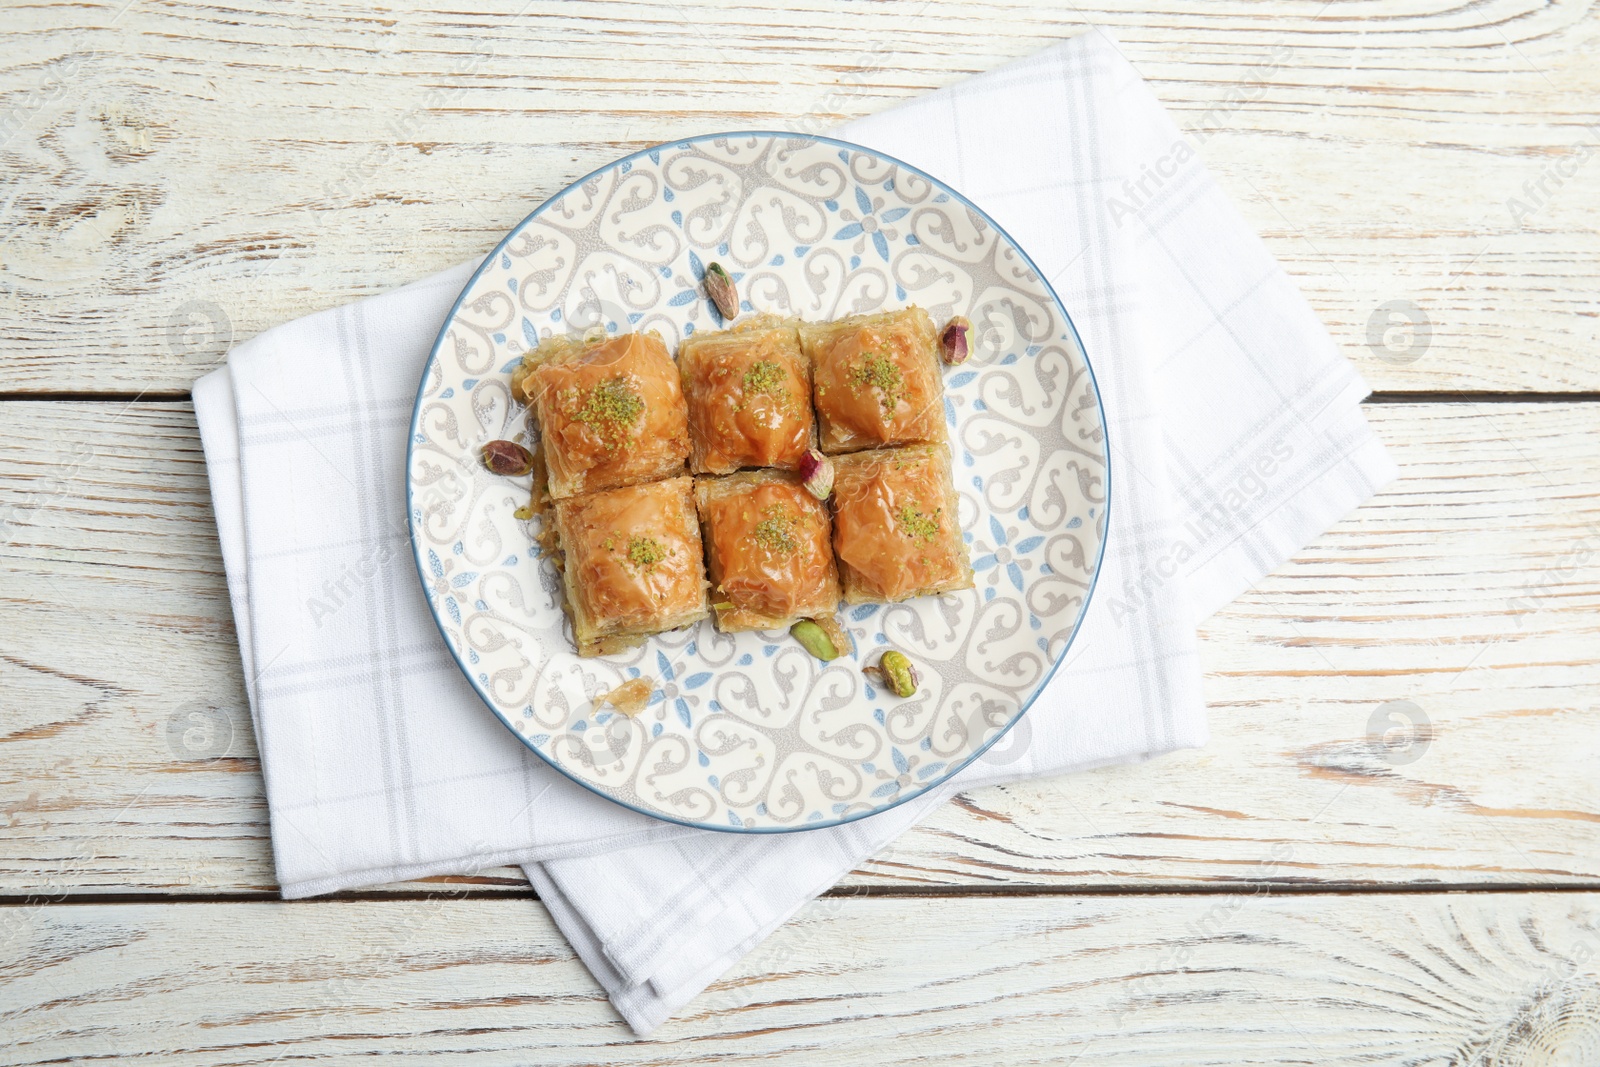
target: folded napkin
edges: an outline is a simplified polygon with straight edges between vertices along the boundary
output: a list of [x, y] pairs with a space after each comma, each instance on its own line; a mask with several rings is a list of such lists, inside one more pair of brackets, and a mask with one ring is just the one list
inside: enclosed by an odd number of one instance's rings
[[1094, 599], [1066, 662], [1017, 729], [1018, 736], [937, 791], [859, 823], [797, 835], [738, 839], [708, 834], [527, 867], [529, 878], [575, 948], [637, 1031], [646, 1034], [814, 897], [953, 794], [975, 786], [1132, 760], [1204, 742], [1195, 626], [1392, 479], [1395, 470], [1356, 405], [1369, 390], [1337, 350], [1296, 289], [1216, 187], [1179, 131], [1110, 39], [1093, 32], [990, 74], [846, 127], [840, 135], [933, 172], [981, 205], [1029, 251], [1072, 315], [1094, 366], [1107, 413], [1113, 484], [1108, 546]]
[[664, 824], [596, 798], [540, 763], [483, 708], [437, 638], [409, 557], [403, 504], [405, 430], [422, 362], [472, 263], [385, 295], [278, 327], [233, 350], [226, 367], [196, 383], [194, 392], [268, 795], [275, 859], [284, 897], [520, 862], [549, 911], [634, 1030], [647, 1034], [803, 905], [958, 790], [1133, 760], [1205, 742], [1195, 626], [1394, 477], [1394, 469], [1357, 407], [1367, 390], [1283, 272], [1215, 186], [1184, 138], [1110, 40], [1097, 32], [838, 131], [841, 136], [927, 169], [980, 204], [1025, 247], [1064, 300], [1094, 365], [1108, 417], [1114, 503], [1099, 586], [1066, 663], [1012, 734], [948, 785], [880, 815], [830, 829], [783, 835], [728, 835]]

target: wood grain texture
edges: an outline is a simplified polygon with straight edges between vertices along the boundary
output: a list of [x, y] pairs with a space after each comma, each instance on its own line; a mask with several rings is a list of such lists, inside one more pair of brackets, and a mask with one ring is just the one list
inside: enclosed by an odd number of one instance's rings
[[[1135, 766], [981, 791], [952, 803], [847, 879], [847, 888], [1225, 886], [1600, 885], [1600, 667], [1595, 656], [1600, 620], [1600, 427], [1591, 404], [1375, 404], [1366, 410], [1402, 468], [1402, 479], [1206, 625], [1202, 651], [1213, 736], [1208, 748]], [[0, 519], [12, 518], [0, 574], [0, 894], [38, 897], [95, 892], [272, 893], [266, 818], [193, 416], [185, 404], [18, 402], [0, 403]], [[516, 871], [494, 871], [475, 882], [511, 891], [524, 885]], [[194, 711], [231, 733], [231, 741], [189, 732]], [[1422, 728], [1388, 734], [1411, 713]]]
[[646, 1041], [633, 1040], [538, 904], [522, 900], [0, 908], [10, 940], [1, 939], [0, 1063], [20, 1067], [143, 1055], [170, 1065], [355, 1064], [398, 1055], [405, 1061], [548, 1065], [714, 1063], [907, 1065], [1083, 1063], [1128, 1065], [1385, 1064], [1488, 1067], [1594, 1064], [1600, 1057], [1600, 897], [1571, 893], [1290, 897], [1268, 895], [924, 900], [832, 899], [814, 902]]
[[[597, 0], [499, 0], [467, 11], [416, 0], [378, 9], [349, 0], [286, 0], [269, 4], [107, 0], [9, 7], [0, 48], [0, 391], [183, 390], [234, 342], [294, 317], [381, 291], [483, 253], [534, 205], [586, 171], [651, 142], [718, 129], [760, 126], [821, 130], [1022, 56], [1094, 24], [1111, 30], [1366, 376], [1380, 389], [1597, 390], [1600, 368], [1592, 358], [1600, 307], [1600, 65], [1595, 62], [1600, 15], [1588, 0], [1265, 1], [1219, 11], [1169, 0], [1077, 6], [1000, 2], [602, 3]], [[1382, 330], [1390, 301], [1416, 304], [1432, 330], [1425, 352]]]
[[[961, 796], [813, 903], [646, 1043], [633, 1040], [514, 869], [379, 888], [374, 898], [276, 904], [265, 811], [198, 440], [187, 404], [0, 402], [0, 1066], [138, 1056], [181, 1065], [450, 1058], [475, 1063], [1392, 1063], [1486, 1067], [1600, 1063], [1600, 498], [1600, 428], [1594, 403], [1382, 404], [1367, 409], [1405, 476], [1205, 626], [1203, 652], [1214, 739], [1201, 753]], [[89, 0], [10, 4], [0, 21], [0, 395], [181, 393], [234, 343], [296, 316], [382, 291], [482, 253], [535, 204], [593, 167], [662, 139], [738, 126], [824, 129], [1038, 50], [1091, 24], [1109, 29], [1370, 382], [1382, 390], [1600, 391], [1600, 10], [1588, 0], [1261, 0], [1223, 10], [1168, 1], [1045, 5], [1013, 0], [758, 3], [507, 0], [449, 8], [424, 0], [375, 7], [348, 0]], [[1425, 349], [1383, 330], [1387, 305], [1427, 316]], [[106, 903], [125, 892], [162, 903]]]

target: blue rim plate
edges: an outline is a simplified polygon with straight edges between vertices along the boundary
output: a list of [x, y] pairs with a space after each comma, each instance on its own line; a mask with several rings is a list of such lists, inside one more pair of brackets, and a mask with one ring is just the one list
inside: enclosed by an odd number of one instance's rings
[[[1035, 264], [992, 219], [950, 187], [902, 161], [833, 138], [778, 132], [737, 132], [670, 142], [627, 156], [577, 181], [530, 213], [489, 255], [467, 284], [438, 335], [419, 383], [407, 453], [407, 508], [415, 560], [431, 612], [453, 657], [489, 709], [540, 758], [579, 784], [643, 814], [709, 830], [754, 833], [823, 829], [889, 809], [941, 784], [977, 758], [1011, 764], [1026, 747], [1021, 741], [990, 750], [1023, 716], [1062, 661], [1083, 620], [1103, 558], [1110, 494], [1105, 418], [1092, 368], [1067, 311]], [[528, 484], [488, 474], [477, 458], [487, 440], [528, 438], [526, 414], [510, 396], [510, 373], [541, 338], [603, 326], [610, 332], [657, 330], [671, 349], [693, 332], [723, 326], [702, 288], [704, 265], [721, 262], [736, 279], [744, 309], [821, 320], [918, 304], [938, 322], [962, 313], [974, 321], [974, 356], [945, 374], [946, 408], [962, 526], [975, 569], [975, 589], [888, 606], [855, 606], [841, 616], [857, 643], [854, 655], [820, 664], [783, 633], [718, 634], [708, 621], [619, 655], [580, 660], [573, 650], [556, 569], [538, 556], [532, 525], [513, 515], [528, 499]], [[859, 668], [886, 647], [903, 649], [922, 669], [920, 691], [907, 701], [874, 689]], [[597, 696], [642, 675], [656, 687], [650, 706], [633, 717], [596, 705]]]

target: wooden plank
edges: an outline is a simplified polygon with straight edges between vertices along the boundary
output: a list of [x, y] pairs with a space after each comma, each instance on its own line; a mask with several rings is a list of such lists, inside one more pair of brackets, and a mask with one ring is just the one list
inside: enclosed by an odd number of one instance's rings
[[538, 904], [525, 900], [66, 906], [0, 910], [12, 939], [0, 941], [0, 972], [5, 975], [0, 1063], [18, 1067], [147, 1055], [171, 1065], [355, 1064], [386, 1056], [483, 1064], [658, 1064], [670, 1062], [902, 1065], [1084, 1063], [1109, 1064], [1593, 1064], [1600, 1045], [1600, 899], [1594, 894], [1286, 896], [1259, 895], [974, 899], [829, 899], [813, 903], [647, 1040], [633, 1040]]
[[[1600, 182], [1594, 51], [1600, 15], [1592, 5], [1404, 0], [1375, 17], [1366, 4], [1265, 0], [1221, 13], [1170, 0], [1046, 6], [1006, 0], [876, 5], [837, 0], [753, 4], [501, 0], [482, 13], [416, 1], [374, 10], [350, 0], [228, 4], [105, 2], [14, 7], [0, 43], [0, 317], [0, 391], [183, 390], [234, 342], [294, 317], [388, 289], [484, 252], [533, 205], [595, 166], [659, 140], [721, 128], [825, 128], [996, 66], [1096, 24], [1112, 31], [1367, 377], [1380, 389], [1597, 390], [1600, 380], [1592, 352], [1600, 313]], [[1425, 348], [1383, 330], [1414, 304], [1431, 324]]]
[[[980, 791], [947, 807], [847, 879], [846, 885], [1115, 887], [1230, 883], [1596, 885], [1600, 875], [1600, 669], [1595, 656], [1600, 600], [1599, 408], [1591, 404], [1378, 404], [1367, 409], [1405, 477], [1207, 625], [1203, 649], [1213, 740], [1208, 748], [1132, 767]], [[266, 818], [193, 416], [185, 404], [0, 403], [0, 517], [14, 519], [0, 571], [0, 893], [49, 896], [82, 892], [273, 892]], [[194, 710], [230, 726], [230, 742], [189, 734]], [[1422, 733], [1381, 739], [1409, 713], [1423, 717]], [[524, 883], [509, 869], [474, 881], [511, 890]], [[1268, 868], [1263, 861], [1287, 843], [1293, 854]]]

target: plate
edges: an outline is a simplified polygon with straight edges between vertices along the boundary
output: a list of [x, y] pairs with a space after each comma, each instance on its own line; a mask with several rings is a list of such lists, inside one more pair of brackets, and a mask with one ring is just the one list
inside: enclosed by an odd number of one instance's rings
[[[407, 466], [408, 513], [416, 564], [431, 611], [451, 653], [488, 708], [543, 760], [581, 785], [639, 812], [706, 830], [772, 832], [822, 828], [874, 814], [934, 788], [980, 756], [1021, 717], [1063, 658], [1081, 623], [1103, 555], [1109, 494], [1105, 422], [1092, 370], [1065, 308], [1024, 251], [976, 206], [924, 171], [859, 146], [812, 135], [758, 132], [709, 135], [652, 147], [594, 172], [551, 198], [513, 229], [467, 283], [428, 357], [411, 419]], [[611, 332], [658, 330], [668, 344], [723, 324], [702, 288], [704, 266], [716, 260], [734, 276], [744, 309], [822, 320], [918, 304], [938, 323], [963, 313], [974, 322], [972, 359], [945, 372], [946, 406], [962, 525], [975, 572], [975, 589], [891, 606], [857, 606], [842, 616], [858, 645], [855, 654], [824, 665], [782, 632], [720, 635], [709, 622], [657, 637], [627, 654], [582, 660], [574, 652], [556, 571], [533, 544], [534, 525], [513, 514], [528, 502], [528, 483], [490, 475], [478, 460], [483, 443], [527, 435], [526, 414], [509, 394], [509, 373], [542, 337], [604, 325]], [[860, 670], [887, 646], [905, 651], [922, 672], [919, 692], [905, 701], [872, 687]], [[641, 674], [657, 686], [650, 705], [634, 717], [595, 704], [596, 697]], [[1022, 744], [1014, 738], [1000, 757], [1016, 759]]]

